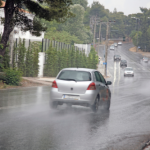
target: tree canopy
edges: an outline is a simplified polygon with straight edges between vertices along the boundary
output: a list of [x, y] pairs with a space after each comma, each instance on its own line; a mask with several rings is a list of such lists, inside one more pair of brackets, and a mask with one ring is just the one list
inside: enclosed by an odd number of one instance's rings
[[[11, 33], [15, 26], [17, 26], [21, 28], [21, 30], [26, 31], [30, 31], [32, 34], [39, 35], [41, 31], [45, 31], [46, 29], [44, 25], [45, 24], [41, 24], [40, 19], [42, 19], [42, 18], [49, 21], [55, 20], [58, 22], [65, 22], [68, 18], [73, 17], [73, 13], [70, 10], [70, 6], [72, 3], [72, 1], [70, 0], [39, 0], [35, 1], [31, 0], [6, 0], [6, 2], [4, 6], [3, 6], [5, 14], [4, 19], [4, 30], [1, 41], [2, 46], [0, 50], [0, 55], [4, 56], [5, 48], [7, 47], [7, 43], [9, 38], [10, 33]], [[27, 17], [27, 14], [31, 15], [34, 19], [30, 18], [32, 17]], [[1, 7], [3, 5], [2, 0], [0, 0]], [[46, 4], [46, 7], [43, 5]]]

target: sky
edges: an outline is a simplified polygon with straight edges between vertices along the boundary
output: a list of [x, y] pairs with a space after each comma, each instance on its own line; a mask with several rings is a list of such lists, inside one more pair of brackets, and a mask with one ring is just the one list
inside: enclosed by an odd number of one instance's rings
[[[138, 13], [142, 12], [140, 11], [140, 7], [145, 7], [149, 9], [150, 9], [150, 0], [94, 0], [95, 1], [97, 1], [105, 7], [105, 9], [109, 9], [112, 12], [114, 9], [115, 8], [118, 10], [116, 11], [120, 11], [124, 12], [125, 16], [126, 15], [137, 13]], [[93, 0], [89, 0], [87, 0], [90, 6], [93, 3]]]

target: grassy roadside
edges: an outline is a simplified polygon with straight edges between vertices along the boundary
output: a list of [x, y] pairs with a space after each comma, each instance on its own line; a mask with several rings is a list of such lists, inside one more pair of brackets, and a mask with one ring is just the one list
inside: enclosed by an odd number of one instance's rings
[[0, 90], [3, 89], [10, 89], [17, 88], [26, 87], [39, 86], [43, 86], [43, 84], [39, 83], [35, 83], [31, 81], [23, 79], [22, 79], [19, 86], [9, 85], [6, 84], [1, 81], [0, 82]]
[[[139, 49], [137, 53], [141, 54], [143, 56], [149, 57], [150, 59], [150, 52], [143, 52]], [[134, 52], [136, 52], [136, 47], [133, 47], [129, 49], [129, 51]]]

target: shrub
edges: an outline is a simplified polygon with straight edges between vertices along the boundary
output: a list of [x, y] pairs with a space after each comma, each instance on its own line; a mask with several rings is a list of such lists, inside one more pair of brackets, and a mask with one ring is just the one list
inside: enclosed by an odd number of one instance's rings
[[0, 73], [0, 81], [3, 80], [1, 81], [5, 81], [5, 73], [1, 72]]
[[6, 69], [4, 70], [5, 76], [5, 83], [9, 85], [19, 85], [19, 84], [21, 80], [22, 72], [18, 70], [14, 69], [15, 70], [11, 69]]

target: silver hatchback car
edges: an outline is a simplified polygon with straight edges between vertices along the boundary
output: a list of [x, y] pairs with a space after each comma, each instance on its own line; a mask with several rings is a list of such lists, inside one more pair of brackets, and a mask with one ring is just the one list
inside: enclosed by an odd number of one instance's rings
[[106, 82], [104, 78], [101, 73], [96, 70], [92, 69], [80, 68], [66, 68], [62, 70], [58, 73], [58, 74], [55, 81], [53, 81], [51, 90], [50, 95], [50, 104], [52, 108], [57, 108], [58, 105], [66, 104], [71, 105], [78, 105], [90, 107], [96, 113], [100, 105], [102, 105], [104, 109], [109, 110], [111, 98], [111, 93], [108, 85], [112, 84], [110, 80]]
[[130, 76], [134, 77], [134, 72], [132, 67], [126, 67], [124, 73], [124, 78], [126, 76]]
[[143, 57], [143, 62], [147, 62], [146, 63], [149, 61], [148, 57]]

